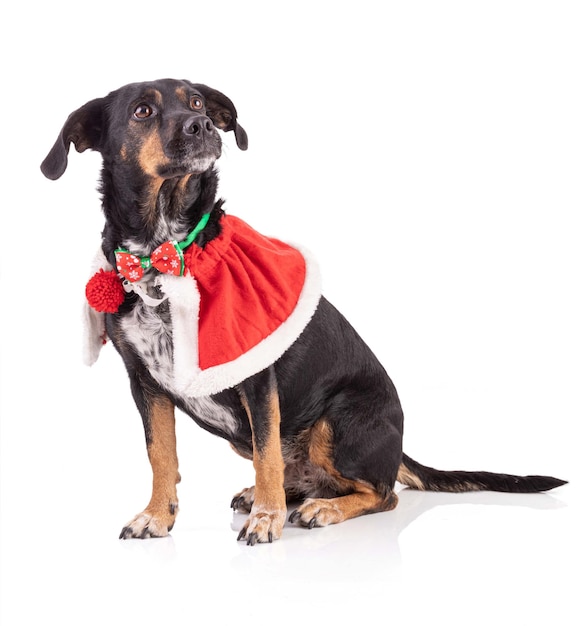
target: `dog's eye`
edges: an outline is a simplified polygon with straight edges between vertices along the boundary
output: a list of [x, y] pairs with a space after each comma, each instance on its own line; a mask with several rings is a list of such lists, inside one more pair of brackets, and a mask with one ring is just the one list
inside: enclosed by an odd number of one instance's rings
[[137, 106], [134, 111], [134, 117], [138, 119], [145, 119], [149, 117], [153, 114], [153, 109], [148, 105], [144, 103]]
[[198, 96], [192, 96], [190, 99], [190, 107], [194, 110], [201, 110], [203, 107], [203, 100]]

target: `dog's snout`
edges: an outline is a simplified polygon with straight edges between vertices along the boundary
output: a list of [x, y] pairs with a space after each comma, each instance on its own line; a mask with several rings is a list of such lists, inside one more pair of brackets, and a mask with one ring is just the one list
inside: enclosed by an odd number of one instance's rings
[[188, 135], [202, 136], [212, 134], [213, 132], [213, 122], [206, 116], [202, 115], [198, 115], [189, 118], [183, 125], [183, 132]]

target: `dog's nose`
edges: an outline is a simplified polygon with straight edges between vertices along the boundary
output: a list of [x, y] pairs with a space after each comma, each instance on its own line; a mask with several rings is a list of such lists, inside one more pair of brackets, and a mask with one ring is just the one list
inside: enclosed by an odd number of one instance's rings
[[202, 136], [212, 134], [213, 130], [213, 125], [211, 121], [207, 116], [202, 115], [198, 115], [189, 118], [183, 125], [183, 132], [188, 135]]

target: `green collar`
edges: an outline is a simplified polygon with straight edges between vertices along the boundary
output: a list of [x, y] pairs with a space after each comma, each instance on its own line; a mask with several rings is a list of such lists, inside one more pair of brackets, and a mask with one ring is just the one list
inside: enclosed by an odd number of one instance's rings
[[196, 226], [188, 235], [184, 241], [178, 243], [178, 246], [183, 250], [192, 244], [197, 236], [203, 231], [206, 226], [208, 222], [210, 217], [210, 213], [209, 213], [202, 216], [202, 217]]
[[[115, 251], [118, 270], [127, 278], [132, 281], [139, 280], [142, 276], [143, 272], [153, 266], [165, 273], [172, 273], [178, 275], [184, 275], [184, 266], [183, 251], [192, 244], [197, 236], [203, 231], [209, 220], [211, 214], [205, 214], [200, 220], [196, 226], [187, 236], [183, 241], [179, 242], [174, 240], [163, 243], [151, 255], [143, 257], [132, 254], [129, 250], [122, 248], [117, 248]], [[168, 259], [167, 251], [170, 245], [170, 252], [176, 251], [175, 259], [171, 259], [172, 266], [177, 268], [174, 270], [167, 270], [166, 266]], [[163, 266], [159, 266], [161, 254], [162, 256]], [[180, 264], [180, 269], [176, 266], [175, 261]]]

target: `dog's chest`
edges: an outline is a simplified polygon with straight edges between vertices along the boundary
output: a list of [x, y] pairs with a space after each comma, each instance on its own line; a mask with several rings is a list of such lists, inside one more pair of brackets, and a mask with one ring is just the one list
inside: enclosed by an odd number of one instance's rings
[[155, 308], [138, 301], [131, 312], [121, 320], [121, 326], [125, 339], [134, 349], [155, 380], [169, 391], [174, 387], [173, 346], [172, 325], [168, 306], [164, 303]]
[[173, 395], [181, 399], [188, 413], [209, 425], [229, 435], [237, 430], [237, 422], [231, 410], [217, 403], [210, 397], [195, 398], [186, 396], [175, 385], [175, 377], [173, 337], [173, 328], [168, 303], [164, 302], [155, 308], [138, 300], [131, 313], [121, 319], [121, 328], [124, 338], [132, 347], [157, 383]]

